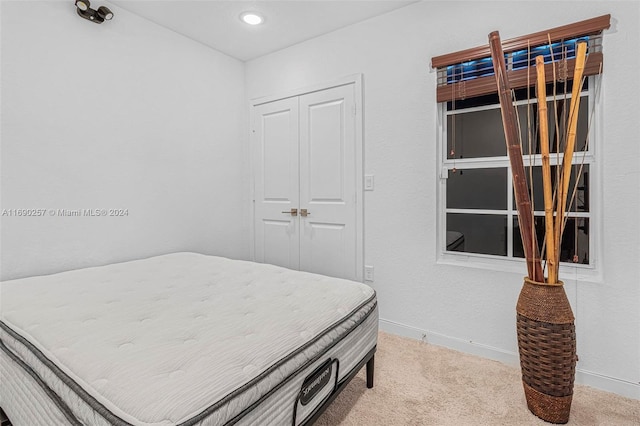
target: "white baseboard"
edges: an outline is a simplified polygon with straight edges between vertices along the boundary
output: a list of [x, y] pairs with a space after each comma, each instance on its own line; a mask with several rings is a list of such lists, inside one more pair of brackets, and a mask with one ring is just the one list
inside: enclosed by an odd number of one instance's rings
[[[426, 342], [431, 344], [498, 361], [514, 366], [519, 366], [519, 359], [517, 353], [486, 345], [430, 331], [384, 319], [379, 319], [379, 330], [392, 334]], [[588, 386], [634, 399], [640, 399], [640, 383], [635, 383], [577, 368], [575, 383]]]
[[640, 383], [635, 383], [624, 380], [577, 368], [576, 371], [576, 383], [581, 384], [630, 398], [640, 400]]

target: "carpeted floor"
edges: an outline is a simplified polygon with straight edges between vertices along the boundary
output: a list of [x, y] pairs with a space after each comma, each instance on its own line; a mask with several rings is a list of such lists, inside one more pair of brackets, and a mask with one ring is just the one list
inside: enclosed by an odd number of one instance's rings
[[[351, 382], [318, 420], [314, 426], [361, 425], [436, 425], [440, 426], [517, 425], [550, 425], [529, 412], [524, 398], [519, 368], [498, 362], [380, 332], [376, 355], [375, 382], [373, 389], [366, 389], [364, 368]], [[640, 401], [623, 397], [576, 384], [573, 400], [569, 425], [609, 425], [613, 426], [640, 425]]]

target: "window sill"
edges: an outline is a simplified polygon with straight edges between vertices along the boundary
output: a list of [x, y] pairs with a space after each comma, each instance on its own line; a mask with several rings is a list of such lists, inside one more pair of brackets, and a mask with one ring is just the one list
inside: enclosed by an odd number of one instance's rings
[[[526, 275], [526, 265], [524, 259], [516, 258], [500, 258], [495, 256], [470, 253], [442, 252], [438, 257], [437, 264], [488, 270], [513, 273]], [[602, 271], [591, 265], [572, 265], [563, 263], [560, 267], [559, 277], [566, 282], [576, 281], [579, 282], [588, 282], [596, 284], [602, 283]]]

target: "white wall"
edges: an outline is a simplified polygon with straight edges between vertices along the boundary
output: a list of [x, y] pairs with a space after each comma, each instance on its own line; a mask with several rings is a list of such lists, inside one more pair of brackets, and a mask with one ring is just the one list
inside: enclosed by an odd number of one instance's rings
[[2, 2], [2, 48], [1, 209], [67, 209], [126, 208], [128, 217], [11, 217], [2, 217], [2, 280], [41, 274], [182, 250], [192, 250], [238, 258], [248, 257], [248, 179], [239, 166], [245, 157], [240, 139], [246, 125], [244, 95], [244, 64], [109, 4], [116, 18], [99, 26], [77, 16], [73, 0], [48, 2]]
[[524, 271], [515, 274], [438, 264], [436, 249], [437, 188], [435, 74], [430, 68], [430, 57], [487, 43], [487, 33], [497, 28], [507, 38], [608, 13], [613, 15], [613, 28], [605, 33], [604, 123], [598, 160], [602, 167], [602, 258], [597, 260], [604, 279], [594, 283], [563, 277], [577, 317], [579, 381], [640, 399], [640, 193], [640, 147], [637, 143], [640, 90], [636, 77], [640, 11], [637, 2], [579, 2], [553, 2], [553, 7], [541, 7], [539, 2], [520, 2], [517, 7], [501, 2], [422, 2], [247, 63], [246, 65], [114, 7], [115, 20], [99, 26], [76, 17], [73, 2], [2, 2], [1, 148], [1, 209], [40, 209], [127, 208], [130, 216], [117, 218], [73, 217], [1, 218], [2, 280], [182, 250], [193, 250], [239, 258], [249, 256], [249, 171], [246, 120], [248, 100], [360, 73], [364, 75], [365, 173], [376, 174], [376, 191], [365, 193], [365, 264], [374, 265], [383, 328], [475, 353], [516, 363], [515, 304]]
[[598, 282], [577, 282], [567, 275], [563, 278], [577, 318], [578, 348], [578, 381], [640, 399], [640, 217], [640, 164], [638, 105], [640, 93], [636, 72], [640, 64], [635, 53], [640, 40], [638, 22], [640, 9], [637, 2], [518, 2], [433, 2], [419, 3], [249, 62], [245, 71], [248, 100], [332, 80], [355, 73], [364, 74], [365, 174], [375, 174], [376, 190], [365, 194], [365, 264], [376, 266], [374, 286], [378, 293], [383, 329], [419, 338], [423, 335], [432, 342], [516, 363], [515, 305], [525, 271], [512, 273], [438, 264], [436, 249], [437, 177], [436, 142], [438, 137], [435, 72], [430, 68], [430, 57], [485, 44], [490, 31], [499, 30], [505, 39], [609, 13], [613, 16], [613, 27], [605, 33], [605, 75], [603, 83], [603, 122], [599, 156], [604, 178], [601, 190], [604, 233], [600, 235], [604, 256], [597, 261], [604, 278]]

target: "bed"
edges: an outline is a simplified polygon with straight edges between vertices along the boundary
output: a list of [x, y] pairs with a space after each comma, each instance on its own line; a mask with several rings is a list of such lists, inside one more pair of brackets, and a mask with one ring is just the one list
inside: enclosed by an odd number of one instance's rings
[[367, 371], [367, 387], [373, 387], [374, 356], [377, 339], [378, 313], [375, 292], [364, 284], [266, 265], [192, 253], [176, 253], [135, 261], [3, 282], [1, 287], [0, 342], [0, 405], [15, 426], [60, 425], [206, 426], [211, 425], [296, 425], [312, 423], [365, 364]]

